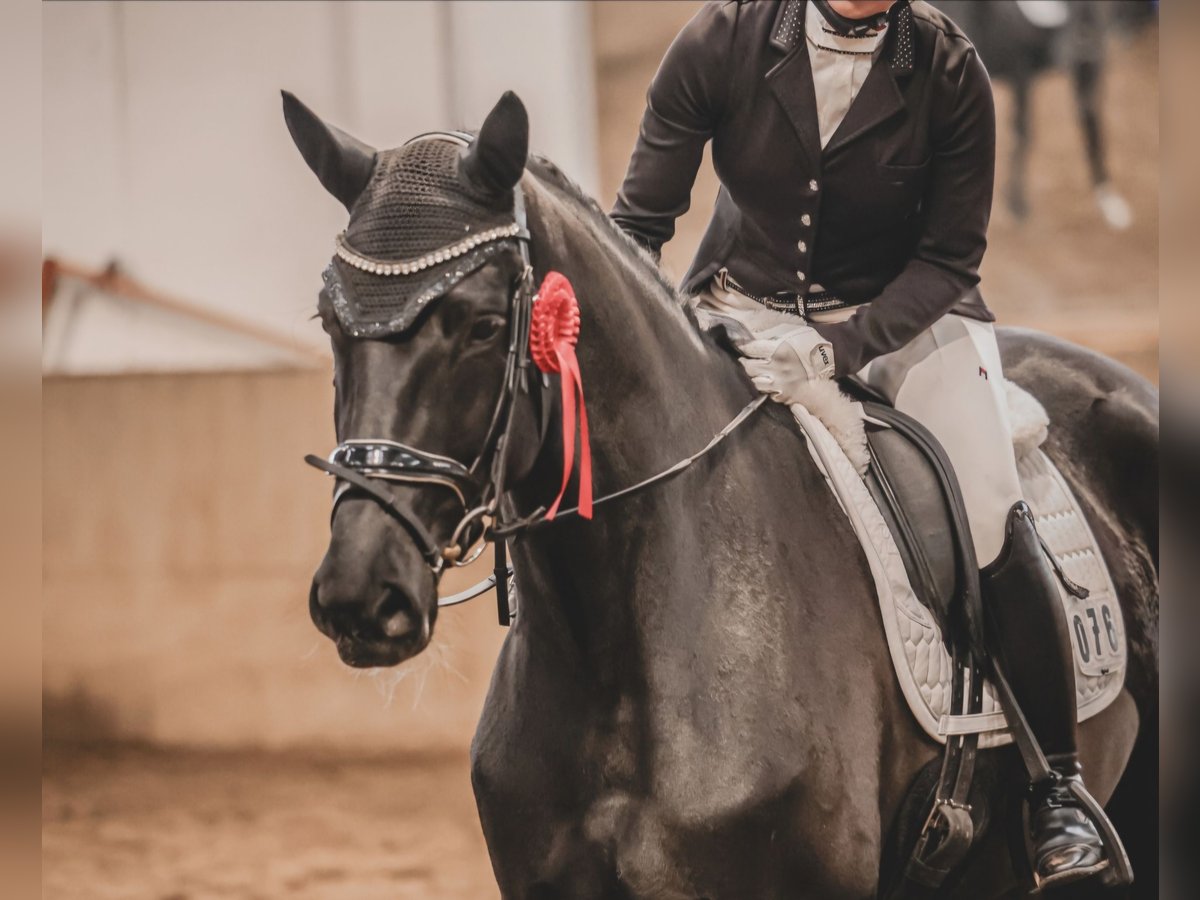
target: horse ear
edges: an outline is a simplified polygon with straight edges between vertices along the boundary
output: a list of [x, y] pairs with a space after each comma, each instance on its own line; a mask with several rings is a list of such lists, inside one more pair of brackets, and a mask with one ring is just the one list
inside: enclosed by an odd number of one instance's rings
[[466, 181], [491, 193], [500, 194], [512, 190], [519, 180], [526, 164], [529, 141], [529, 124], [527, 112], [519, 96], [507, 90], [486, 118], [468, 152], [460, 161], [460, 172]]
[[291, 136], [304, 159], [326, 189], [349, 210], [366, 187], [375, 163], [376, 153], [374, 149], [337, 128], [325, 123], [290, 92], [282, 91], [284, 117]]

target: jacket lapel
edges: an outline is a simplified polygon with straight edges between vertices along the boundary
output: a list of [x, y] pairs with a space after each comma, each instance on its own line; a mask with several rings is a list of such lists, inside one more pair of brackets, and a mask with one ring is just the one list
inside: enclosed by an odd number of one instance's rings
[[[786, 56], [765, 75], [766, 82], [787, 116], [812, 164], [819, 167], [821, 158], [821, 147], [813, 76], [807, 46], [802, 33], [804, 8], [806, 4], [797, 0], [787, 0], [781, 7], [781, 15], [789, 7], [798, 12], [801, 32], [799, 40], [792, 43]], [[781, 46], [774, 37], [771, 42], [775, 46]]]
[[893, 72], [893, 68], [886, 53], [874, 62], [874, 64], [860, 90], [842, 122], [831, 138], [824, 151], [826, 156], [831, 156], [853, 141], [864, 135], [906, 108], [906, 104]]

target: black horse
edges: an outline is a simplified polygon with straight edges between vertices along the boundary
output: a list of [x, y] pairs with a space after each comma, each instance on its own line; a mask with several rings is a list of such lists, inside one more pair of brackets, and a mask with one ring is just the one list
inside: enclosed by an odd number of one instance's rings
[[1156, 16], [1156, 5], [1146, 0], [1052, 0], [1020, 3], [1016, 0], [933, 0], [934, 5], [949, 15], [974, 42], [993, 79], [1011, 85], [1014, 101], [1013, 124], [1015, 139], [1006, 198], [1010, 210], [1019, 220], [1028, 216], [1027, 164], [1031, 142], [1030, 118], [1032, 85], [1039, 76], [1055, 68], [1065, 69], [1071, 77], [1096, 202], [1107, 223], [1114, 229], [1127, 229], [1133, 222], [1129, 205], [1112, 184], [1108, 166], [1101, 109], [1103, 76], [1106, 63], [1106, 43], [1109, 32], [1139, 28]]
[[[720, 446], [678, 477], [596, 509], [594, 519], [568, 518], [522, 533], [513, 542], [520, 610], [500, 653], [472, 747], [472, 780], [495, 875], [504, 898], [868, 898], [876, 895], [909, 785], [940, 754], [907, 710], [891, 666], [867, 561], [785, 408], [768, 403]], [[324, 123], [289, 95], [284, 109], [299, 150], [327, 188], [351, 210], [351, 223], [406, 208], [432, 177], [512, 215], [516, 186], [527, 205], [530, 259], [536, 282], [552, 269], [566, 275], [581, 295], [580, 365], [586, 387], [597, 491], [629, 486], [700, 449], [756, 395], [738, 365], [696, 322], [655, 266], [551, 162], [527, 155], [528, 124], [521, 101], [506, 93], [470, 145], [406, 194], [390, 178], [422, 143], [378, 153]], [[1035, 335], [1009, 332], [1002, 340], [1009, 374], [1044, 401], [1055, 422], [1048, 450], [1077, 490], [1111, 567], [1125, 610], [1132, 651], [1127, 689], [1110, 708], [1081, 725], [1080, 745], [1091, 788], [1103, 803], [1116, 789], [1128, 796], [1115, 813], [1126, 838], [1155, 829], [1157, 745], [1157, 393], [1136, 375], [1085, 350]], [[433, 299], [401, 333], [365, 340], [350, 335], [327, 290], [318, 306], [334, 347], [337, 439], [390, 439], [464, 464], [490, 443], [492, 416], [505, 383], [511, 320], [525, 265], [515, 241]], [[418, 653], [429, 641], [437, 614], [437, 582], [422, 544], [449, 545], [462, 510], [444, 484], [398, 483], [378, 499], [351, 491], [336, 506], [329, 549], [315, 576], [309, 605], [314, 620], [350, 665], [392, 665]], [[508, 513], [530, 512], [553, 498], [562, 476], [560, 426], [542, 426], [536, 391], [515, 396], [505, 466]], [[1016, 895], [1002, 828], [990, 827], [953, 894], [973, 898]], [[1020, 764], [1008, 748], [984, 754], [998, 785], [987, 800], [997, 805]], [[1134, 864], [1150, 886], [1157, 860], [1134, 845]], [[419, 533], [387, 512], [392, 503], [419, 521]], [[372, 281], [372, 289], [404, 291], [404, 277]], [[476, 234], [476, 223], [462, 220], [459, 233]]]

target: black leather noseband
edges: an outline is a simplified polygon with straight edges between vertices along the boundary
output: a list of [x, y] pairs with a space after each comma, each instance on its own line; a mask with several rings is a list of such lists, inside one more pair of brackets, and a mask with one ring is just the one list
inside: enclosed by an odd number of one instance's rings
[[468, 468], [457, 461], [447, 457], [433, 454], [390, 440], [346, 440], [337, 447], [329, 459], [331, 463], [356, 470], [369, 477], [387, 480], [439, 483], [454, 491], [461, 504], [466, 505], [468, 496], [477, 487]]
[[423, 557], [432, 565], [438, 556], [436, 541], [413, 512], [405, 506], [401, 506], [396, 499], [371, 479], [377, 477], [361, 474], [353, 467], [332, 461], [339, 454], [336, 449], [329, 460], [310, 454], [305, 456], [305, 462], [336, 477], [342, 482], [335, 494], [331, 518], [336, 514], [339, 502], [353, 490], [364, 493], [374, 500], [405, 529], [416, 544]]

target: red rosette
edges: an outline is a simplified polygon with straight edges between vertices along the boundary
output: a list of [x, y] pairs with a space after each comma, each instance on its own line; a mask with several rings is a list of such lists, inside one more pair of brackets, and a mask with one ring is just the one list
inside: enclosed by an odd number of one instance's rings
[[576, 415], [576, 401], [578, 405], [579, 439], [579, 515], [590, 520], [592, 514], [592, 480], [589, 436], [581, 375], [575, 351], [580, 332], [580, 313], [578, 301], [569, 280], [560, 273], [551, 271], [545, 277], [536, 295], [532, 310], [530, 328], [530, 356], [541, 372], [560, 375], [561, 387], [564, 459], [562, 483], [558, 495], [546, 513], [546, 519], [551, 521], [555, 517], [568, 485], [574, 462]]
[[578, 341], [580, 329], [580, 314], [578, 302], [569, 280], [560, 273], [551, 271], [545, 277], [537, 293], [532, 311], [530, 330], [530, 348], [531, 358], [541, 371], [548, 373], [559, 373], [563, 370], [559, 351], [568, 347], [572, 353]]

